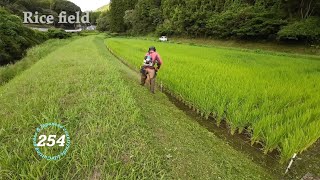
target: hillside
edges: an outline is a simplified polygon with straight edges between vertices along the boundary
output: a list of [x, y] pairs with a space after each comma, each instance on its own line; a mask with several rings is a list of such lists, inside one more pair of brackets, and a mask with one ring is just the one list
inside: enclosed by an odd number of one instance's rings
[[110, 4], [106, 4], [108, 5], [105, 5], [97, 9], [96, 11], [104, 12], [105, 11], [109, 11], [110, 9]]
[[235, 1], [221, 0], [217, 1], [207, 0], [181, 0], [177, 1], [167, 0], [159, 0], [155, 1], [145, 0], [125, 0], [121, 1], [115, 1], [110, 4], [110, 12], [109, 17], [100, 22], [101, 30], [119, 33], [126, 33], [136, 35], [154, 34], [159, 35], [206, 38], [221, 39], [234, 39], [252, 41], [260, 40], [285, 42], [289, 44], [295, 42], [315, 44], [320, 42], [320, 1], [310, 0], [291, 0], [287, 1], [275, 0], [255, 0]]

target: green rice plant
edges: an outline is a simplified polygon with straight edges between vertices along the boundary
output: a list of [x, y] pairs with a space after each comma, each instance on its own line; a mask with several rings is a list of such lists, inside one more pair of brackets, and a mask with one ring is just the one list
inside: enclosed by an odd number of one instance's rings
[[266, 153], [277, 149], [281, 151], [281, 162], [288, 160], [295, 153], [304, 151], [319, 139], [320, 133], [319, 129], [320, 89], [320, 58], [316, 56], [298, 55], [279, 53], [270, 53], [262, 51], [255, 51], [214, 47], [203, 47], [180, 44], [164, 43], [144, 40], [119, 38], [106, 39], [106, 45], [117, 55], [133, 66], [138, 68], [148, 47], [152, 45], [156, 46], [164, 61], [158, 77], [167, 89], [187, 102], [200, 111], [203, 116], [207, 118], [212, 113], [219, 125], [225, 119], [229, 125], [231, 133], [242, 132], [245, 128], [250, 130], [252, 143], [264, 143], [263, 151]]

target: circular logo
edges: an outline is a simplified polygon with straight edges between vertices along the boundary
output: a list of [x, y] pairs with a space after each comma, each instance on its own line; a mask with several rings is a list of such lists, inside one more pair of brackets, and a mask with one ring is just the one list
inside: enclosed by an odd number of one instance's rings
[[47, 124], [42, 124], [37, 128], [33, 138], [33, 144], [38, 155], [43, 158], [49, 160], [57, 160], [61, 159], [61, 157], [65, 156], [70, 147], [70, 143], [71, 143], [69, 134], [66, 128], [63, 126], [57, 123], [45, 123]]

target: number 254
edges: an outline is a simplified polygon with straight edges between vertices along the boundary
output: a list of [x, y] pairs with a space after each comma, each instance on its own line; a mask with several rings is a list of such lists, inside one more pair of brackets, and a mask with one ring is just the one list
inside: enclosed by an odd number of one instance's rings
[[[64, 146], [65, 142], [65, 135], [63, 135], [56, 141], [55, 142], [56, 136], [57, 135], [50, 135], [49, 134], [48, 139], [46, 135], [40, 135], [39, 138], [40, 141], [37, 144], [38, 147], [48, 146], [51, 147], [55, 145], [56, 143], [60, 145], [58, 146]], [[48, 142], [49, 143], [45, 143], [46, 139]]]

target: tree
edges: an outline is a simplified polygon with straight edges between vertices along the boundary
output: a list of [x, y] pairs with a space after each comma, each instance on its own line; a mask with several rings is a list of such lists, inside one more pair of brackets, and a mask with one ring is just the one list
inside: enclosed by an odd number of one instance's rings
[[100, 31], [110, 31], [111, 21], [111, 15], [109, 11], [104, 11], [106, 12], [102, 12], [97, 20], [97, 29]]
[[110, 23], [110, 27], [111, 31], [118, 32], [124, 32], [125, 28], [124, 27], [124, 22], [123, 18], [125, 14], [125, 11], [124, 0], [113, 0], [111, 1], [110, 10], [110, 17], [111, 15]]
[[133, 10], [127, 10], [126, 12], [125, 10], [124, 23], [127, 29], [132, 29], [133, 26], [135, 22], [134, 19], [135, 21], [134, 17], [135, 19], [135, 11]]
[[[120, 32], [125, 32], [139, 34], [144, 34], [154, 32], [160, 35], [179, 35], [191, 37], [215, 37], [222, 38], [259, 39], [276, 39], [277, 36], [285, 37], [292, 30], [291, 27], [299, 27], [300, 30], [314, 26], [315, 20], [309, 21], [309, 17], [316, 18], [320, 18], [320, 0], [213, 0], [140, 0], [136, 1], [120, 0], [112, 0], [110, 12], [111, 26], [111, 31]], [[318, 37], [317, 32], [313, 29], [309, 29], [307, 34], [303, 34], [303, 38], [295, 38], [298, 39], [314, 39]], [[281, 31], [282, 27], [286, 29]]]
[[18, 16], [10, 14], [5, 9], [0, 8], [0, 38], [1, 36], [0, 45], [0, 65], [2, 65], [14, 62], [22, 57], [27, 49], [30, 47], [40, 43], [47, 39], [44, 34], [35, 31], [28, 28], [23, 25], [21, 20]]
[[110, 29], [115, 32], [125, 32], [127, 29], [124, 22], [125, 11], [133, 9], [137, 1], [138, 0], [112, 0], [110, 6]]
[[54, 4], [53, 9], [56, 12], [58, 12], [64, 11], [68, 12], [66, 13], [71, 15], [72, 14], [74, 15], [77, 11], [81, 12], [81, 8], [75, 4], [70, 1], [62, 0], [57, 0]]
[[139, 0], [135, 7], [134, 11], [132, 11], [131, 19], [133, 32], [139, 34], [143, 34], [151, 32], [155, 30], [158, 24], [162, 23], [162, 13], [160, 8], [159, 3], [156, 2], [158, 1], [150, 0]]
[[90, 12], [90, 23], [94, 25], [97, 25], [97, 21], [101, 14], [101, 12], [100, 11], [96, 11], [94, 12]]
[[[54, 5], [53, 8], [53, 10], [59, 14], [63, 11], [64, 11], [68, 14], [66, 15], [76, 15], [76, 12], [79, 12], [81, 15], [81, 8], [75, 4], [69, 1], [61, 0], [57, 0]], [[56, 21], [59, 19], [54, 19], [56, 20], [55, 25], [57, 27], [61, 27], [74, 28], [75, 26], [75, 24], [60, 24]]]

